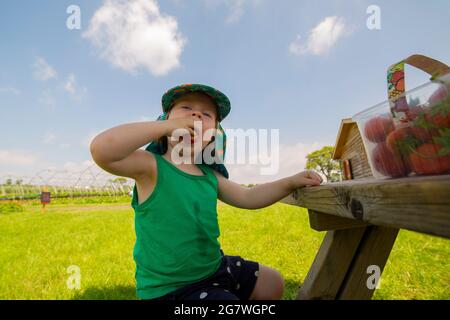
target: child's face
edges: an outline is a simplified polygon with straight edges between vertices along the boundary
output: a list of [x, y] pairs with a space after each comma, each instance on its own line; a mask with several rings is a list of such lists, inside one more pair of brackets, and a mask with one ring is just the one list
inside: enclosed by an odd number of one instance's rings
[[[204, 94], [197, 92], [193, 92], [184, 95], [177, 99], [169, 112], [168, 118], [173, 119], [185, 117], [194, 117], [196, 121], [201, 121], [202, 127], [202, 137], [195, 137], [198, 139], [203, 137], [206, 141], [202, 139], [202, 149], [206, 147], [210, 141], [211, 135], [204, 136], [204, 134], [207, 130], [216, 128], [217, 116], [217, 108], [213, 100]], [[172, 146], [177, 143], [176, 141]]]

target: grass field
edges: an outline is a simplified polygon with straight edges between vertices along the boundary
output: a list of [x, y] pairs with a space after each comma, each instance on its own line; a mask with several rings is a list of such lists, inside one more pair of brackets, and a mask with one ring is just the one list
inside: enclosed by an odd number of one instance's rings
[[[26, 205], [23, 212], [0, 214], [0, 299], [136, 299], [134, 276], [135, 266], [131, 255], [135, 239], [133, 227], [134, 220], [132, 207], [127, 202], [111, 204], [79, 204], [49, 205], [45, 214], [41, 214], [39, 206]], [[279, 270], [285, 278], [286, 288], [284, 299], [294, 299], [299, 285], [304, 279], [325, 234], [310, 230], [306, 210], [278, 203], [269, 207], [258, 210], [242, 210], [224, 204], [218, 207], [221, 230], [220, 240], [225, 253], [256, 261]], [[374, 299], [450, 299], [450, 240], [429, 236], [407, 231], [401, 231], [381, 279], [381, 285], [374, 295]], [[79, 266], [81, 273], [81, 289], [70, 290], [66, 283], [68, 277], [67, 268], [72, 265]]]

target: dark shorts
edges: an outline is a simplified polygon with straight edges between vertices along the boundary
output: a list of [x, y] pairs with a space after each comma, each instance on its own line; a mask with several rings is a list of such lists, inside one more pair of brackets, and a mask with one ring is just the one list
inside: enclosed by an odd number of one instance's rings
[[161, 297], [149, 300], [248, 300], [255, 286], [259, 271], [259, 265], [257, 262], [246, 260], [239, 256], [232, 256], [224, 255], [222, 251], [222, 261], [218, 270], [211, 276], [198, 282], [183, 287], [169, 293]]

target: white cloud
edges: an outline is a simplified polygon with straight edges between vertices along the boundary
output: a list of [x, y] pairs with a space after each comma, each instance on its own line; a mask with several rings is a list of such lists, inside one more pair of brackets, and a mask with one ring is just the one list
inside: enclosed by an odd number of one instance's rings
[[132, 73], [143, 67], [156, 76], [164, 75], [180, 65], [180, 56], [187, 40], [179, 33], [177, 20], [173, 17], [160, 13], [156, 0], [134, 0], [130, 1], [106, 0], [102, 6], [96, 11], [89, 24], [88, 30], [82, 36], [88, 39], [99, 49], [99, 56], [115, 66]]
[[33, 75], [35, 79], [42, 81], [46, 81], [50, 79], [55, 78], [57, 77], [57, 73], [53, 67], [48, 64], [44, 58], [40, 57], [38, 57], [35, 62], [33, 66], [34, 70]]
[[0, 93], [11, 93], [15, 95], [19, 95], [21, 93], [20, 90], [17, 89], [12, 87], [0, 87]]
[[210, 8], [214, 8], [220, 5], [225, 5], [228, 9], [228, 14], [225, 20], [227, 24], [232, 24], [237, 22], [241, 19], [245, 12], [245, 7], [249, 5], [256, 7], [266, 0], [245, 0], [247, 1], [241, 0], [204, 0], [205, 5]]
[[52, 132], [51, 131], [47, 131], [44, 135], [42, 140], [44, 144], [50, 144], [54, 143], [56, 139], [56, 135]]
[[333, 46], [335, 46], [339, 39], [343, 36], [349, 33], [348, 29], [343, 18], [335, 16], [331, 16], [324, 19], [315, 27], [310, 31], [306, 43], [302, 43], [301, 36], [298, 35], [296, 40], [295, 40], [290, 44], [289, 49], [291, 53], [299, 55], [309, 53], [315, 55], [320, 55], [325, 54], [330, 51]]
[[46, 90], [43, 90], [39, 98], [38, 97], [38, 102], [43, 105], [49, 110], [54, 110], [56, 105], [56, 102], [53, 91], [49, 89], [44, 89]]
[[62, 149], [68, 149], [71, 145], [68, 143], [62, 143], [58, 145], [60, 146], [59, 147]]
[[145, 115], [140, 116], [138, 120], [133, 121], [129, 121], [131, 122], [152, 121], [156, 121], [159, 116], [163, 114], [163, 113], [162, 109], [159, 113], [153, 113], [149, 112], [149, 115]]
[[239, 164], [227, 165], [227, 159], [225, 159], [225, 164], [229, 172], [230, 178], [232, 181], [245, 184], [252, 183], [261, 183], [273, 181], [279, 179], [295, 174], [304, 170], [306, 163], [306, 155], [321, 148], [327, 144], [317, 143], [309, 144], [298, 143], [294, 145], [285, 145], [281, 144], [279, 148], [279, 169], [277, 173], [273, 175], [260, 175], [261, 168], [269, 167], [268, 165], [256, 164], [245, 164], [241, 165]]
[[33, 154], [31, 152], [18, 150], [1, 150], [0, 148], [0, 166], [8, 166], [12, 165], [17, 166], [29, 166], [35, 164], [38, 158]]
[[89, 167], [95, 165], [95, 163], [91, 160], [87, 160], [77, 163], [76, 162], [68, 161], [64, 163], [63, 168], [64, 170], [73, 171], [79, 172], [84, 170]]
[[75, 84], [76, 80], [74, 74], [69, 74], [69, 76], [65, 83], [64, 88], [66, 91], [72, 94], [75, 94], [76, 90], [75, 89]]
[[81, 144], [84, 148], [85, 147], [89, 148], [92, 141], [95, 137], [96, 136], [105, 130], [107, 130], [105, 129], [103, 130], [94, 130], [89, 133], [81, 142]]
[[141, 116], [138, 121], [138, 122], [143, 121], [153, 121], [157, 119], [153, 119], [147, 116]]
[[79, 101], [86, 95], [87, 91], [86, 87], [77, 85], [77, 81], [75, 75], [72, 73], [70, 73], [64, 85], [64, 90], [67, 91], [74, 100]]
[[18, 149], [0, 149], [0, 182], [8, 178], [18, 178], [23, 179], [24, 184], [29, 182], [36, 183], [36, 178], [51, 167], [52, 163], [41, 153], [30, 150]]
[[228, 17], [226, 18], [226, 22], [230, 24], [234, 23], [240, 20], [240, 19], [244, 13], [244, 11], [243, 4], [244, 4], [243, 0], [235, 0], [231, 1], [227, 1], [229, 8], [230, 11]]

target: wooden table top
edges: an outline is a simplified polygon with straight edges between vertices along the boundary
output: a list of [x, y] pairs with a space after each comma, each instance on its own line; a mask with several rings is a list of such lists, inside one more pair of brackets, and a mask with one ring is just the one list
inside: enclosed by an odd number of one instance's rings
[[307, 208], [317, 212], [363, 221], [371, 224], [412, 230], [418, 232], [450, 238], [450, 175], [417, 176], [394, 179], [371, 179], [349, 180], [340, 182], [324, 184], [320, 186], [300, 188], [279, 202]]

